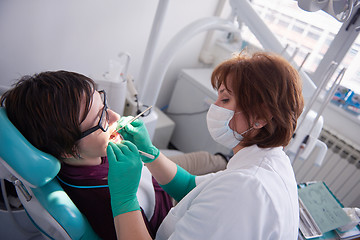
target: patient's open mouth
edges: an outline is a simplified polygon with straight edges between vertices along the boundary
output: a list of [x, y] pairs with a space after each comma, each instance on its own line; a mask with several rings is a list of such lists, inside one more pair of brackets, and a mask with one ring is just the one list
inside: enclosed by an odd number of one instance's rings
[[117, 143], [119, 143], [122, 139], [120, 134], [116, 131], [114, 131], [110, 136], [109, 140], [112, 142]]

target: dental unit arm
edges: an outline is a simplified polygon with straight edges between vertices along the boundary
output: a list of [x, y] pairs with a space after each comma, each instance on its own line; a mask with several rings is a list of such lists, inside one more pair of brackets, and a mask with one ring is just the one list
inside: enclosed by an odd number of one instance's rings
[[341, 22], [344, 22], [348, 20], [352, 13], [353, 8], [359, 3], [359, 0], [297, 0], [298, 4], [298, 6], [302, 9], [306, 11], [313, 12], [321, 10], [327, 13], [333, 17], [337, 20]]
[[[177, 51], [188, 41], [197, 34], [205, 31], [214, 30], [223, 30], [232, 32], [239, 31], [238, 26], [234, 22], [216, 17], [210, 17], [195, 21], [187, 26], [185, 27], [172, 38], [159, 55], [158, 59], [154, 64], [150, 72], [150, 76], [145, 83], [141, 85], [143, 88], [138, 91], [143, 93], [140, 97], [143, 102], [149, 105], [155, 105], [160, 91], [161, 86], [164, 80], [166, 72]], [[266, 25], [251, 6], [248, 0], [230, 0], [233, 17], [246, 24], [254, 34], [265, 49], [282, 55], [289, 60], [290, 57], [282, 45], [272, 32]], [[315, 91], [316, 87], [314, 84], [303, 70], [299, 71], [300, 75], [303, 80], [303, 87], [307, 90], [303, 92], [305, 99], [310, 98]], [[316, 140], [320, 132], [318, 132], [316, 136], [311, 135], [312, 137], [308, 146], [314, 146], [314, 140]], [[322, 129], [322, 122], [318, 121], [319, 126], [316, 129]], [[321, 145], [321, 149], [324, 149], [324, 144], [317, 143], [316, 146]], [[327, 149], [325, 148], [319, 156], [323, 156]]]
[[[158, 58], [152, 66], [147, 65], [152, 61], [145, 61], [141, 69], [141, 74], [142, 78], [136, 80], [139, 92], [140, 101], [149, 105], [155, 105], [167, 70], [175, 55], [184, 44], [197, 34], [203, 32], [211, 30], [223, 30], [231, 32], [239, 31], [238, 26], [229, 20], [222, 19], [218, 17], [210, 17], [195, 21], [186, 26], [173, 37], [160, 53]], [[245, 24], [256, 37], [266, 51], [271, 51], [281, 55], [287, 59], [291, 58], [280, 42], [255, 11], [248, 0], [229, 0], [233, 16]], [[354, 5], [358, 3], [358, 0], [352, 0], [348, 1], [342, 0], [326, 0], [322, 1], [310, 0], [298, 0], [299, 6], [306, 6], [307, 3], [314, 4], [322, 4], [326, 1], [326, 5], [317, 8], [323, 10], [339, 20], [344, 21], [350, 16]], [[158, 36], [164, 19], [166, 9], [168, 5], [168, 0], [159, 0], [159, 3], [145, 54], [144, 59], [151, 60], [154, 58], [154, 49], [156, 48]], [[313, 133], [304, 132], [305, 136], [309, 135], [306, 149], [300, 157], [306, 159], [308, 154], [303, 154], [312, 151], [314, 147], [318, 147], [320, 151], [316, 164], [320, 165], [327, 149], [325, 144], [318, 142], [318, 137], [323, 125], [322, 117], [319, 116], [315, 126], [313, 127]], [[306, 103], [314, 94], [317, 87], [307, 74], [299, 67], [299, 74], [303, 81], [303, 95]], [[303, 138], [300, 142], [292, 140], [288, 149], [292, 151], [292, 148], [298, 149], [301, 146]], [[302, 116], [305, 122], [314, 117], [310, 116]], [[307, 113], [312, 114], [311, 106], [307, 105], [308, 110]], [[314, 129], [320, 129], [320, 131], [315, 131]], [[303, 134], [297, 134], [298, 137]], [[314, 10], [315, 8], [308, 8]], [[337, 11], [341, 9], [344, 11]]]

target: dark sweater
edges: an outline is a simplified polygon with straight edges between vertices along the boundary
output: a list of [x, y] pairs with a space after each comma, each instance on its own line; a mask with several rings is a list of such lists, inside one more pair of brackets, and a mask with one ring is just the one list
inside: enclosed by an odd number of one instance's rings
[[[63, 164], [59, 173], [58, 176], [60, 183], [64, 190], [69, 196], [77, 207], [85, 216], [96, 233], [103, 239], [116, 239], [116, 234], [112, 214], [109, 190], [107, 184], [107, 175], [109, 167], [108, 162], [106, 157], [103, 157], [101, 165], [94, 166], [74, 166]], [[155, 192], [155, 209], [152, 217], [149, 221], [142, 210], [142, 212], [145, 223], [151, 236], [154, 238], [159, 227], [162, 221], [172, 206], [171, 199], [167, 193], [163, 191], [154, 178], [152, 178]], [[86, 186], [81, 188], [70, 186], [68, 184], [78, 186]]]

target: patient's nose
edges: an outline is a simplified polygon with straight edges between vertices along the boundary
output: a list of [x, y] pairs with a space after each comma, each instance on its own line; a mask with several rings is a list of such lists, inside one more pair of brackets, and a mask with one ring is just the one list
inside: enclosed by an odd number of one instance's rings
[[120, 115], [119, 114], [115, 112], [110, 109], [108, 109], [109, 119], [109, 125], [110, 125], [116, 122], [120, 119]]

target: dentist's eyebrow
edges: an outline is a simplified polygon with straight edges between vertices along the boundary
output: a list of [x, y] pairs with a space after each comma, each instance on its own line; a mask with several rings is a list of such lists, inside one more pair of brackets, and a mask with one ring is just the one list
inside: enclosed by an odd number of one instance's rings
[[225, 88], [224, 88], [220, 90], [219, 89], [219, 94], [225, 94], [232, 95], [232, 92], [229, 90]]

